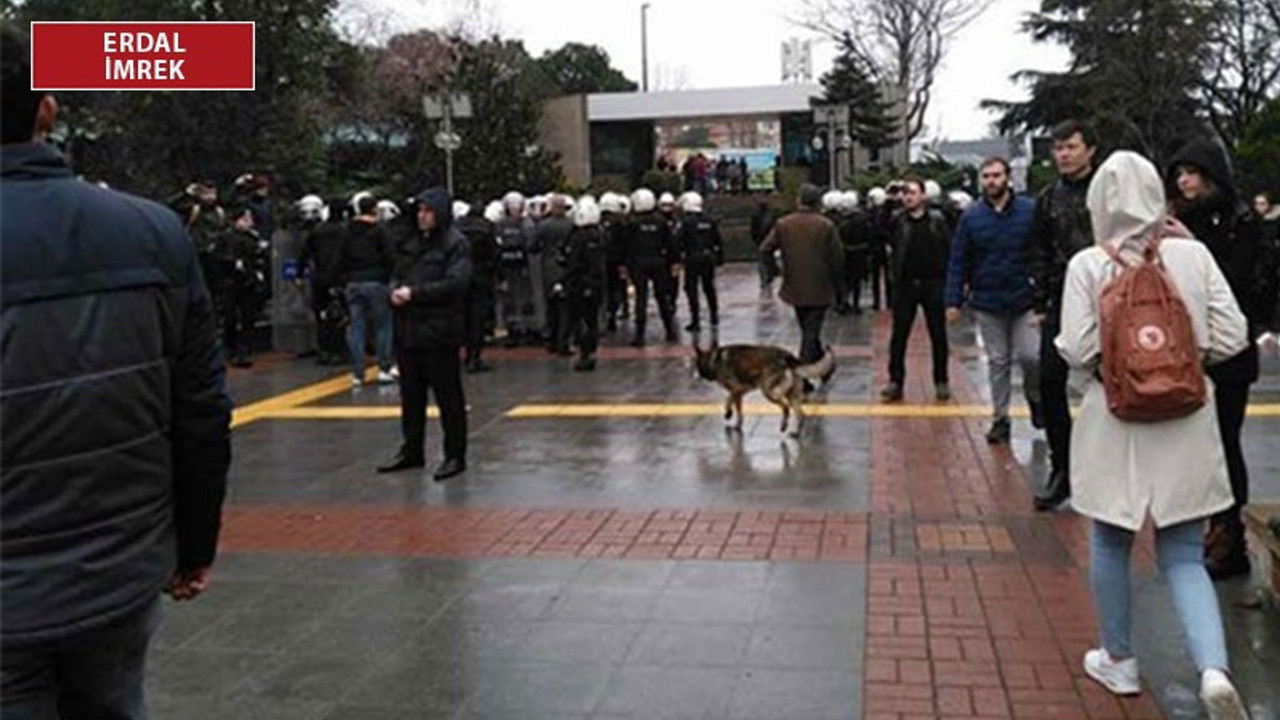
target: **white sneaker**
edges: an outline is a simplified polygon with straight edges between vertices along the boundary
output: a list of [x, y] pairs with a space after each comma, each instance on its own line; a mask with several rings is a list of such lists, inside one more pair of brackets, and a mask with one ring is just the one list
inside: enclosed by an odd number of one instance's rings
[[364, 381], [362, 377], [356, 376], [352, 376], [352, 389], [358, 389], [364, 387]]
[[1088, 651], [1084, 657], [1083, 666], [1087, 675], [1117, 695], [1136, 695], [1141, 693], [1138, 664], [1134, 657], [1119, 661], [1113, 660], [1106, 650], [1100, 648]]
[[389, 384], [397, 382], [397, 374], [393, 372], [383, 371], [379, 370], [377, 378], [379, 384]]
[[400, 372], [397, 365], [393, 365], [390, 371], [390, 374], [395, 380], [399, 380], [400, 376]]
[[1228, 677], [1223, 671], [1216, 669], [1208, 669], [1203, 672], [1200, 694], [1201, 699], [1206, 708], [1211, 720], [1249, 720], [1248, 714], [1236, 690]]

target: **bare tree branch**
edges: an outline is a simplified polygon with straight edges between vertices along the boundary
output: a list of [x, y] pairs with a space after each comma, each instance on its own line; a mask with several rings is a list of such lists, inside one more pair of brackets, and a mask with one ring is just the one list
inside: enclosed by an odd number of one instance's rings
[[995, 0], [803, 0], [800, 13], [791, 22], [832, 39], [844, 47], [875, 74], [877, 81], [893, 85], [901, 103], [901, 125], [903, 138], [913, 139], [922, 132], [938, 69], [955, 35], [984, 12]]

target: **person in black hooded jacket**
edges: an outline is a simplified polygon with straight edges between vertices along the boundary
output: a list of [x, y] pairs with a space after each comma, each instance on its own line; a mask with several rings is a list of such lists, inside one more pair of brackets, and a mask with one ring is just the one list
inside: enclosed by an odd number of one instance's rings
[[[1257, 225], [1238, 196], [1226, 151], [1210, 139], [1191, 140], [1174, 158], [1167, 174], [1168, 190], [1174, 214], [1194, 237], [1206, 244], [1226, 277], [1234, 295], [1249, 324], [1249, 338], [1254, 341], [1261, 334], [1266, 312], [1265, 278], [1261, 269], [1269, 265]], [[1206, 565], [1211, 576], [1220, 579], [1250, 573], [1240, 509], [1248, 503], [1248, 475], [1241, 445], [1241, 434], [1251, 385], [1259, 378], [1259, 361], [1257, 344], [1251, 341], [1245, 351], [1229, 360], [1206, 369], [1215, 386], [1215, 404], [1235, 502], [1232, 508], [1212, 517], [1205, 545]]]
[[397, 242], [390, 301], [395, 311], [397, 350], [400, 372], [402, 446], [398, 455], [390, 464], [376, 468], [382, 473], [424, 467], [427, 400], [430, 391], [436, 398], [444, 434], [444, 459], [432, 476], [437, 481], [447, 480], [466, 471], [467, 420], [461, 377], [460, 349], [465, 339], [465, 300], [472, 273], [466, 238], [453, 225], [451, 197], [441, 188], [430, 188], [416, 196], [416, 232], [406, 233]]

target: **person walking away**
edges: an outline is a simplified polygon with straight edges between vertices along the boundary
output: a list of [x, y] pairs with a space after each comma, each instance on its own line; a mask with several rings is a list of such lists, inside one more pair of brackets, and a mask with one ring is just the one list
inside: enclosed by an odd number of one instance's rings
[[678, 255], [668, 221], [656, 209], [656, 199], [651, 190], [641, 188], [632, 195], [633, 214], [627, 226], [627, 241], [629, 275], [636, 288], [634, 319], [635, 334], [631, 346], [645, 347], [649, 297], [651, 288], [656, 301], [668, 344], [677, 342], [678, 338], [669, 286], [674, 280], [671, 269]]
[[0, 319], [5, 333], [0, 355], [0, 550], [3, 624], [0, 630], [0, 715], [8, 719], [36, 718], [142, 720], [148, 717], [144, 684], [149, 644], [161, 621], [161, 593], [183, 602], [199, 598], [211, 584], [231, 450], [231, 411], [214, 315], [198, 258], [180, 218], [161, 204], [77, 180], [65, 157], [45, 140], [57, 121], [58, 105], [53, 95], [31, 90], [30, 44], [25, 32], [7, 23], [0, 27], [0, 133]]
[[[1077, 512], [1091, 519], [1090, 580], [1101, 632], [1101, 645], [1083, 656], [1084, 672], [1116, 695], [1141, 693], [1139, 666], [1131, 645], [1130, 556], [1135, 535], [1149, 517], [1154, 525], [1157, 562], [1168, 585], [1200, 678], [1200, 695], [1212, 720], [1247, 720], [1247, 713], [1228, 676], [1229, 665], [1218, 599], [1202, 561], [1205, 518], [1232, 506], [1233, 500], [1212, 392], [1205, 392], [1177, 414], [1146, 417], [1147, 422], [1123, 421], [1116, 413], [1135, 409], [1131, 392], [1110, 393], [1106, 385], [1121, 382], [1114, 368], [1136, 362], [1135, 353], [1161, 353], [1164, 368], [1177, 368], [1179, 341], [1195, 343], [1186, 353], [1196, 380], [1205, 381], [1199, 370], [1200, 357], [1215, 363], [1237, 356], [1248, 344], [1247, 323], [1211, 253], [1201, 242], [1173, 235], [1167, 226], [1162, 182], [1154, 165], [1135, 153], [1120, 150], [1100, 167], [1086, 195], [1096, 246], [1076, 253], [1067, 269], [1061, 301], [1061, 331], [1054, 343], [1067, 364], [1085, 378], [1084, 398], [1071, 439], [1072, 504]], [[1119, 262], [1133, 268], [1156, 261], [1181, 302], [1147, 317], [1152, 329], [1135, 345], [1116, 343], [1112, 323], [1123, 322], [1123, 311], [1103, 312], [1103, 295], [1123, 282]], [[1186, 374], [1151, 378], [1151, 386], [1174, 387]]]
[[683, 198], [683, 217], [677, 239], [680, 261], [684, 269], [685, 291], [690, 310], [691, 322], [685, 329], [690, 332], [701, 331], [700, 318], [699, 285], [706, 297], [711, 327], [719, 327], [719, 308], [715, 282], [716, 268], [724, 264], [723, 245], [718, 223], [703, 212], [703, 198], [695, 193], [687, 193]]
[[547, 311], [547, 351], [562, 356], [571, 356], [570, 341], [570, 303], [563, 279], [564, 268], [562, 262], [565, 250], [564, 246], [574, 226], [569, 216], [565, 195], [554, 194], [549, 198], [548, 216], [537, 226], [537, 244], [542, 250], [541, 255], [543, 267], [542, 274]]
[[993, 423], [986, 436], [988, 444], [1007, 444], [1011, 437], [1009, 406], [1012, 393], [1012, 368], [1015, 360], [1023, 370], [1023, 389], [1030, 407], [1033, 426], [1040, 427], [1043, 422], [1039, 405], [1039, 328], [1033, 313], [1032, 280], [1027, 261], [1027, 252], [1035, 207], [1032, 199], [1015, 195], [1012, 189], [1008, 162], [998, 156], [984, 161], [979, 171], [984, 197], [961, 215], [951, 245], [946, 298], [948, 321], [954, 323], [961, 319], [961, 308], [967, 306], [973, 310], [988, 358], [988, 371], [993, 403]]
[[870, 271], [872, 302], [872, 311], [878, 312], [883, 308], [892, 308], [893, 289], [890, 268], [891, 227], [894, 214], [899, 209], [896, 200], [891, 202], [887, 191], [879, 186], [868, 191], [868, 200], [871, 206], [869, 219], [871, 232]]
[[466, 472], [467, 416], [461, 377], [460, 350], [465, 338], [465, 304], [471, 273], [466, 240], [453, 225], [450, 197], [443, 188], [430, 188], [416, 196], [416, 232], [403, 237], [397, 246], [390, 301], [395, 313], [399, 354], [402, 446], [391, 463], [377, 468], [380, 474], [425, 467], [425, 442], [428, 396], [434, 394], [443, 430], [444, 458], [432, 476], [439, 483]]
[[918, 309], [924, 313], [932, 350], [932, 367], [936, 398], [940, 403], [950, 400], [948, 359], [949, 355], [944, 302], [949, 254], [949, 232], [942, 212], [928, 208], [924, 182], [918, 178], [907, 178], [903, 191], [903, 212], [893, 220], [890, 231], [893, 244], [890, 271], [894, 288], [892, 329], [889, 366], [890, 383], [880, 393], [885, 402], [897, 402], [903, 400], [906, 374], [905, 359], [909, 339]]
[[1052, 510], [1071, 497], [1070, 458], [1072, 422], [1067, 390], [1068, 369], [1052, 342], [1060, 331], [1062, 286], [1068, 263], [1076, 253], [1094, 245], [1089, 211], [1084, 201], [1093, 175], [1098, 139], [1092, 126], [1069, 119], [1052, 129], [1053, 155], [1059, 177], [1038, 195], [1032, 231], [1030, 250], [1034, 284], [1033, 301], [1041, 332], [1040, 376], [1043, 420], [1050, 449], [1051, 469], [1046, 487], [1034, 497], [1034, 508], [1038, 511]]
[[494, 309], [494, 293], [498, 263], [498, 249], [495, 226], [502, 216], [502, 208], [499, 202], [490, 203], [481, 216], [473, 215], [471, 206], [461, 201], [454, 201], [453, 210], [458, 230], [466, 240], [472, 272], [465, 300], [466, 312], [465, 351], [464, 365], [467, 372], [472, 374], [491, 371], [491, 367], [482, 361], [485, 339], [491, 328]]
[[782, 282], [779, 297], [794, 308], [801, 333], [801, 343], [798, 354], [801, 365], [819, 361], [824, 353], [821, 338], [822, 328], [826, 313], [836, 299], [836, 290], [843, 267], [842, 251], [835, 226], [819, 213], [823, 193], [817, 186], [806, 184], [800, 190], [797, 205], [797, 211], [779, 220], [758, 249], [765, 254], [781, 249], [782, 261]]
[[536, 339], [538, 333], [534, 298], [534, 287], [531, 272], [531, 249], [534, 242], [529, 223], [524, 216], [525, 199], [519, 192], [511, 191], [506, 194], [502, 201], [506, 216], [497, 225], [499, 248], [499, 279], [497, 299], [498, 320], [507, 332], [506, 346], [511, 347]]
[[607, 241], [600, 225], [601, 215], [599, 205], [587, 198], [580, 200], [574, 212], [574, 227], [564, 246], [564, 283], [571, 309], [569, 332], [576, 340], [580, 357], [573, 367], [575, 371], [593, 371], [597, 365], [595, 356], [599, 341], [599, 318], [606, 280]]
[[848, 191], [843, 194], [840, 206], [842, 211], [838, 228], [845, 259], [843, 291], [838, 304], [844, 305], [845, 312], [852, 312], [856, 315], [862, 315], [861, 300], [862, 288], [867, 276], [872, 234], [871, 225], [869, 219], [859, 206], [859, 197], [856, 191]]
[[1273, 300], [1265, 296], [1268, 249], [1260, 236], [1260, 228], [1238, 196], [1225, 150], [1209, 139], [1191, 141], [1175, 155], [1167, 174], [1168, 192], [1176, 216], [1196, 239], [1205, 244], [1228, 282], [1235, 299], [1247, 319], [1250, 343], [1232, 358], [1209, 369], [1214, 385], [1218, 424], [1235, 502], [1232, 507], [1214, 516], [1209, 525], [1205, 561], [1210, 574], [1215, 580], [1250, 574], [1241, 510], [1249, 501], [1249, 479], [1241, 439], [1251, 385], [1260, 378], [1259, 348], [1253, 341], [1259, 337]]
[[[757, 203], [756, 209], [752, 216], [750, 230], [753, 246], [759, 248], [772, 229], [776, 218], [767, 200], [761, 196]], [[762, 295], [771, 293], [773, 280], [778, 276], [779, 272], [774, 253], [766, 253], [762, 251], [757, 253], [757, 266], [760, 283], [760, 288]]]
[[358, 388], [364, 385], [366, 336], [372, 328], [378, 367], [378, 383], [394, 383], [392, 350], [393, 334], [393, 320], [388, 300], [390, 289], [389, 285], [395, 254], [391, 236], [379, 222], [376, 210], [376, 200], [370, 193], [359, 193], [352, 203], [355, 216], [347, 223], [343, 246], [343, 273], [350, 316], [348, 339], [353, 388]]

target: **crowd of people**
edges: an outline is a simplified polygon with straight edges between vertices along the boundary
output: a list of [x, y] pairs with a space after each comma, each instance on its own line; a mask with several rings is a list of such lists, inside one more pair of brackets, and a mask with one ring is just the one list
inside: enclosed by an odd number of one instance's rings
[[689, 156], [683, 163], [679, 163], [665, 155], [658, 158], [655, 167], [658, 171], [679, 174], [685, 192], [698, 192], [702, 195], [713, 194], [743, 194], [751, 191], [751, 173], [746, 157], [725, 155], [714, 158], [700, 152]]

